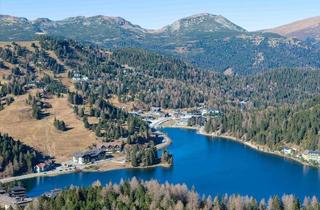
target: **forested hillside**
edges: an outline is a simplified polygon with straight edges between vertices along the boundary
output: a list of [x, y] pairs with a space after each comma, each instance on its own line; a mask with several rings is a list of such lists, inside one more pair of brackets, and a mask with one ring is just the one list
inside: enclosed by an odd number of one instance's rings
[[[217, 108], [225, 108], [229, 106], [239, 106], [240, 102], [245, 102], [247, 108], [264, 108], [270, 106], [277, 106], [285, 104], [299, 103], [303, 100], [319, 95], [320, 71], [311, 69], [277, 69], [250, 76], [226, 76], [222, 74], [197, 69], [179, 60], [143, 50], [131, 48], [109, 51], [90, 45], [84, 45], [74, 41], [44, 37], [40, 39], [39, 46], [34, 46], [34, 50], [28, 50], [15, 43], [0, 49], [0, 55], [2, 60], [3, 72], [11, 72], [8, 82], [2, 84], [2, 98], [11, 93], [15, 95], [23, 94], [28, 83], [33, 83], [38, 73], [33, 69], [47, 69], [55, 74], [66, 72], [70, 81], [74, 82], [78, 91], [84, 91], [89, 96], [93, 90], [106, 98], [116, 94], [122, 102], [140, 101], [150, 106], [160, 106], [164, 108], [177, 108], [194, 107], [203, 104]], [[42, 80], [47, 89], [59, 90], [59, 92], [66, 92], [46, 76]], [[55, 52], [54, 58], [50, 53]]]
[[[237, 105], [242, 101], [246, 101], [255, 108], [263, 108], [269, 106], [300, 102], [300, 100], [309, 98], [319, 94], [319, 83], [320, 73], [318, 70], [306, 69], [279, 69], [262, 73], [252, 76], [226, 76], [222, 74], [197, 69], [177, 59], [165, 56], [139, 49], [127, 48], [110, 52], [98, 48], [86, 47], [81, 44], [76, 42], [60, 41], [47, 39], [41, 42], [49, 47], [50, 49], [58, 52], [58, 57], [65, 60], [67, 65], [77, 70], [69, 71], [69, 78], [79, 74], [90, 78], [81, 84], [94, 83], [94, 86], [104, 84], [105, 86], [104, 90], [108, 92], [119, 96], [123, 102], [133, 101], [137, 99], [151, 106], [160, 106], [164, 108], [178, 108], [193, 107], [204, 103], [210, 106], [220, 107], [221, 106]], [[65, 58], [60, 55], [59, 49], [65, 49], [62, 54], [69, 54]], [[81, 68], [79, 64], [79, 58], [81, 61]]]
[[320, 87], [320, 73], [319, 69], [314, 70], [312, 69], [273, 69], [275, 70], [266, 71], [253, 76], [243, 77], [236, 78], [231, 84], [233, 85], [232, 89], [234, 89], [233, 95], [240, 97], [243, 101], [247, 102], [257, 108], [265, 108], [269, 106], [277, 106], [285, 104], [296, 104], [302, 103], [305, 99], [309, 99], [319, 95]]
[[301, 209], [312, 210], [320, 209], [319, 203], [316, 197], [310, 198], [306, 198], [302, 202], [292, 195], [284, 195], [281, 197], [275, 196], [266, 200], [264, 199], [260, 201], [248, 196], [242, 197], [238, 195], [225, 195], [221, 197], [201, 196], [193, 190], [189, 190], [185, 185], [160, 184], [156, 181], [139, 181], [134, 178], [129, 181], [124, 181], [119, 184], [110, 184], [103, 188], [98, 182], [87, 188], [72, 188], [64, 191], [55, 197], [49, 198], [43, 197], [34, 201], [25, 209], [30, 210], [38, 209], [40, 210], [44, 209], [48, 210], [63, 209], [73, 210], [80, 209], [141, 209], [145, 210], [158, 209], [175, 209], [179, 210], [188, 209], [196, 210], [200, 209], [207, 210], [216, 210], [220, 209], [231, 210], [235, 209], [252, 210], [252, 209], [259, 210], [297, 210]]
[[0, 134], [0, 177], [4, 177], [20, 175], [24, 173], [29, 173], [33, 171], [33, 167], [38, 163], [46, 159], [42, 154], [30, 147], [20, 142], [5, 134]]
[[235, 110], [225, 110], [224, 115], [209, 118], [205, 125], [205, 131], [209, 133], [216, 132], [223, 134], [227, 133], [247, 141], [253, 141], [260, 145], [266, 145], [274, 150], [279, 150], [288, 145], [297, 145], [304, 149], [313, 150], [320, 150], [320, 121], [318, 120], [320, 116], [320, 98], [317, 97], [311, 100], [303, 101], [298, 105], [289, 105], [278, 107], [270, 107], [266, 109], [258, 110], [239, 111]]
[[[129, 142], [143, 144], [151, 139], [147, 124], [116, 107], [111, 102], [113, 97], [118, 98], [120, 102], [125, 103], [144, 104], [144, 109], [152, 106], [166, 108], [189, 108], [203, 106], [221, 111], [222, 115], [208, 121], [206, 128], [208, 132], [217, 131], [224, 133], [232, 133], [247, 140], [253, 140], [261, 144], [276, 147], [291, 143], [307, 149], [315, 149], [319, 148], [317, 116], [318, 102], [316, 98], [320, 93], [320, 71], [315, 69], [288, 69], [276, 69], [249, 76], [227, 75], [198, 69], [175, 58], [161, 55], [141, 49], [127, 48], [111, 51], [91, 45], [79, 43], [75, 41], [49, 37], [42, 37], [37, 44], [32, 44], [32, 49], [28, 49], [15, 43], [0, 48], [0, 54], [3, 67], [1, 71], [6, 72], [6, 82], [1, 84], [2, 107], [6, 107], [7, 96], [26, 94], [29, 85], [43, 88], [48, 92], [59, 96], [66, 94], [75, 114], [83, 121], [83, 126], [94, 133], [98, 137], [104, 141], [110, 141], [114, 139], [131, 137]], [[72, 90], [67, 88], [61, 82], [74, 84]], [[33, 108], [41, 113], [41, 108], [39, 104]], [[51, 76], [44, 73], [49, 72]]]

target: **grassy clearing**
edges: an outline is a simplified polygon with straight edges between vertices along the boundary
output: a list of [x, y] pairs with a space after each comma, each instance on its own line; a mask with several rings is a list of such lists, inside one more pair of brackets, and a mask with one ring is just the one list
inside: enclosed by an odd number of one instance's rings
[[[97, 143], [95, 134], [84, 128], [82, 121], [76, 117], [71, 107], [68, 103], [66, 97], [62, 98], [56, 98], [45, 100], [52, 105], [52, 108], [46, 110], [50, 115], [40, 120], [31, 119], [31, 107], [25, 104], [26, 95], [21, 96], [15, 97], [15, 102], [5, 109], [0, 112], [0, 132], [7, 133], [12, 136], [48, 155], [55, 157], [58, 163], [70, 159], [73, 153], [87, 148], [93, 144]], [[55, 117], [60, 120], [64, 121], [69, 129], [65, 132], [59, 131], [54, 127], [53, 122]]]

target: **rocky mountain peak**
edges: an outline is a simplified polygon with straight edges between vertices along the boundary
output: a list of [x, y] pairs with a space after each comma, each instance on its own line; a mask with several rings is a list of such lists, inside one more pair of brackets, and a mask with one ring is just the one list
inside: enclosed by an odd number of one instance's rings
[[10, 25], [15, 24], [23, 24], [28, 23], [28, 19], [27, 18], [19, 17], [12, 16], [8, 15], [0, 15], [0, 20], [2, 24], [6, 24]]
[[245, 32], [246, 30], [236, 25], [224, 17], [220, 15], [215, 15], [207, 13], [199, 13], [201, 14], [197, 14], [187, 17], [181, 19], [176, 21], [170, 25], [166, 26], [158, 32], [181, 33], [190, 31], [197, 32], [224, 32], [226, 31]]

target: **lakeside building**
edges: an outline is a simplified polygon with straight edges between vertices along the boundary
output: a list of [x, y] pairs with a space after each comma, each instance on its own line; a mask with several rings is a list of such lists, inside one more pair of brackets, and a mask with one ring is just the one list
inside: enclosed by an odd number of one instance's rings
[[12, 188], [11, 189], [9, 193], [10, 198], [11, 197], [18, 198], [26, 198], [26, 189], [24, 187], [20, 186], [16, 186]]
[[293, 150], [290, 148], [286, 147], [285, 146], [282, 150], [284, 154], [292, 154]]
[[314, 161], [320, 164], [320, 151], [317, 150], [317, 151], [306, 150], [302, 155], [303, 158], [308, 161]]
[[14, 208], [12, 209], [22, 208], [26, 207], [32, 200], [32, 199], [27, 197], [25, 188], [24, 188], [20, 186], [15, 186], [7, 193], [3, 190], [1, 190], [0, 197], [0, 207], [6, 209], [7, 209]]
[[122, 142], [110, 142], [108, 143], [103, 143], [100, 148], [100, 149], [104, 150], [108, 153], [121, 152], [123, 147]]
[[77, 164], [85, 164], [91, 162], [100, 160], [105, 159], [106, 155], [106, 151], [102, 149], [94, 149], [83, 152], [78, 152], [73, 155], [73, 162]]
[[73, 155], [73, 162], [77, 164], [84, 164], [96, 161], [105, 159], [111, 157], [109, 153], [120, 152], [124, 149], [123, 148], [122, 142], [116, 141], [117, 142], [113, 142], [105, 143], [101, 144], [100, 148], [97, 148], [89, 150], [82, 152], [78, 152]]
[[34, 171], [37, 173], [45, 172], [50, 170], [54, 168], [54, 162], [51, 160], [49, 160], [38, 164], [34, 167]]
[[220, 111], [215, 109], [202, 109], [201, 111], [201, 115], [203, 116], [207, 116], [210, 115], [208, 116], [215, 115], [221, 114], [220, 113]]

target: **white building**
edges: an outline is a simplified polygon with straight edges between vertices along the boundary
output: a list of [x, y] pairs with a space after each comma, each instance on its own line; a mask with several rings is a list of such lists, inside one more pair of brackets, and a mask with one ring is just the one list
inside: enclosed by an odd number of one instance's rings
[[100, 160], [105, 158], [106, 151], [105, 151], [101, 149], [94, 149], [90, 150], [87, 150], [89, 151], [75, 153], [73, 156], [73, 162], [77, 164], [85, 164], [94, 161]]
[[285, 147], [284, 146], [283, 150], [282, 150], [284, 154], [292, 154], [292, 152], [293, 152], [291, 148]]
[[302, 155], [303, 158], [308, 161], [314, 161], [319, 163], [320, 165], [320, 151], [314, 151], [306, 150]]

